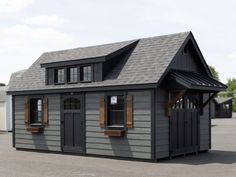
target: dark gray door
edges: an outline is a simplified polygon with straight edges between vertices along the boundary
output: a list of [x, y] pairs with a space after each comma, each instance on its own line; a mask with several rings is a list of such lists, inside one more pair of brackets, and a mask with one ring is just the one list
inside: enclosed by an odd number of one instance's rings
[[79, 153], [83, 153], [84, 151], [84, 136], [85, 132], [84, 123], [84, 102], [83, 95], [64, 95], [62, 99], [62, 103], [63, 109], [62, 114], [62, 123], [61, 121], [62, 127], [62, 148], [64, 152]]
[[179, 99], [172, 108], [170, 120], [170, 153], [172, 156], [177, 155], [189, 153], [193, 152], [197, 152], [199, 148], [199, 96], [197, 95], [185, 95], [185, 96]]

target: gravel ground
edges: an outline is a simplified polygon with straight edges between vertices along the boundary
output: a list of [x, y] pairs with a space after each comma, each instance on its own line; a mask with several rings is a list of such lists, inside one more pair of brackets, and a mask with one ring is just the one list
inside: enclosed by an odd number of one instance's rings
[[129, 177], [162, 177], [236, 177], [236, 118], [232, 119], [214, 119], [212, 122], [212, 150], [207, 153], [201, 153], [198, 155], [192, 155], [185, 157], [180, 157], [169, 160], [164, 160], [156, 163], [124, 160], [120, 160], [101, 158], [67, 155], [44, 153], [21, 151], [17, 151], [11, 147], [11, 133], [0, 133], [0, 176], [3, 177], [78, 177], [122, 177], [120, 176]]

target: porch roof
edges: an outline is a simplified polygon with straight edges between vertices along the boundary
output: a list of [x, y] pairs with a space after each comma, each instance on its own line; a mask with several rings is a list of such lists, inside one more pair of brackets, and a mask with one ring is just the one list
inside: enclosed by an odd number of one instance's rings
[[185, 71], [171, 71], [170, 74], [170, 78], [185, 88], [190, 89], [207, 91], [211, 91], [216, 92], [225, 90], [227, 87], [227, 86], [214, 79], [211, 77], [197, 73]]

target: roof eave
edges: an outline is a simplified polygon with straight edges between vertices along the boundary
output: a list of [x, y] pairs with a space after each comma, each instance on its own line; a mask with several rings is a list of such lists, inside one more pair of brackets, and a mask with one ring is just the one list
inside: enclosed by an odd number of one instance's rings
[[157, 87], [157, 83], [150, 83], [146, 84], [142, 84], [124, 85], [106, 86], [88, 87], [84, 87], [78, 88], [80, 87], [74, 88], [69, 88], [51, 89], [33, 90], [12, 91], [7, 91], [7, 95], [19, 95], [38, 94], [44, 94], [59, 93], [78, 92], [94, 92], [109, 91], [128, 90], [141, 90], [152, 89], [156, 89]]
[[43, 63], [39, 65], [43, 68], [58, 67], [62, 67], [72, 65], [84, 64], [95, 63], [100, 62], [104, 62], [106, 61], [106, 57], [105, 56], [101, 56], [101, 57], [88, 58], [80, 59], [76, 59], [68, 61], [53, 62], [51, 63]]

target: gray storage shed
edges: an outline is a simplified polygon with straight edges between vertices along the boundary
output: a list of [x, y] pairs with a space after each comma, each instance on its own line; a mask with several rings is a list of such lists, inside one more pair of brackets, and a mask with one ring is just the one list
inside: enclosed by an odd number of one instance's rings
[[43, 53], [39, 58], [30, 68], [23, 73], [20, 80], [16, 80], [9, 89], [8, 94], [13, 94], [13, 146], [19, 149], [29, 149], [61, 152], [66, 153], [101, 155], [130, 158], [157, 159], [195, 152], [205, 151], [211, 148], [211, 124], [209, 102], [218, 92], [226, 89], [225, 85], [213, 79], [208, 67], [191, 32], [181, 33], [114, 43], [110, 44]]
[[213, 106], [212, 110], [214, 111], [213, 114], [214, 114], [214, 118], [232, 118], [233, 106], [233, 97], [217, 97], [213, 99]]

